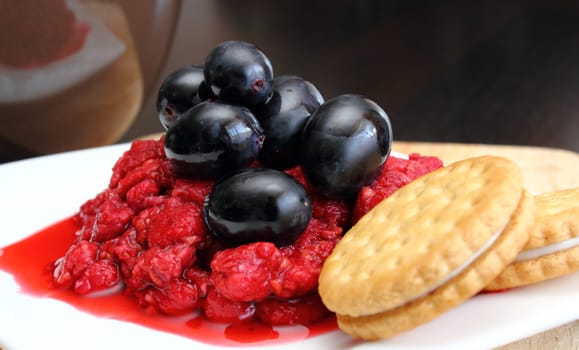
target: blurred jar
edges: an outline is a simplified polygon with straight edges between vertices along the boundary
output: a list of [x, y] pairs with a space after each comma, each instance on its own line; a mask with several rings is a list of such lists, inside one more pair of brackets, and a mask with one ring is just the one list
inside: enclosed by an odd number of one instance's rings
[[0, 163], [32, 156], [116, 143], [132, 125], [139, 112], [145, 95], [155, 80], [170, 44], [174, 23], [180, 3], [173, 0], [119, 0], [115, 1], [79, 0], [0, 0]]

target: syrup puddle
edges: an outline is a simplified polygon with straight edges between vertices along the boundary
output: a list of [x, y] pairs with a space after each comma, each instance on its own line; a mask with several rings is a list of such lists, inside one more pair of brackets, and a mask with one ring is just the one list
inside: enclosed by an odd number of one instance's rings
[[223, 346], [256, 346], [268, 344], [279, 344], [298, 341], [337, 330], [337, 325], [334, 317], [310, 326], [279, 326], [274, 327], [255, 321], [244, 322], [237, 324], [222, 324], [211, 322], [196, 314], [179, 317], [172, 317], [146, 313], [140, 309], [134, 301], [118, 292], [82, 297], [69, 290], [52, 289], [50, 284], [53, 262], [64, 254], [75, 238], [74, 234], [77, 228], [71, 217], [48, 227], [25, 239], [0, 249], [0, 269], [12, 274], [23, 293], [36, 296], [53, 298], [67, 303], [82, 311], [94, 315], [133, 323], [146, 327], [178, 335], [209, 344]]

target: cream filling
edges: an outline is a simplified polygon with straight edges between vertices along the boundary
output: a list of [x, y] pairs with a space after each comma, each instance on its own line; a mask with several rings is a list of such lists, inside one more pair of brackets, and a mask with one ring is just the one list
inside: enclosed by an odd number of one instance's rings
[[569, 249], [579, 246], [579, 237], [575, 237], [570, 239], [563, 241], [555, 243], [542, 247], [531, 249], [525, 250], [519, 253], [515, 261], [516, 262], [524, 261], [538, 258], [555, 253]]
[[433, 285], [428, 288], [422, 292], [407, 300], [403, 303], [390, 309], [391, 310], [395, 308], [411, 302], [421, 298], [429, 294], [448, 282], [450, 280], [457, 276], [461, 273], [477, 259], [483, 254], [489, 250], [489, 249], [496, 241], [500, 236], [506, 227], [506, 223], [503, 227], [493, 234], [489, 240], [482, 246], [472, 255], [459, 266], [440, 281]]

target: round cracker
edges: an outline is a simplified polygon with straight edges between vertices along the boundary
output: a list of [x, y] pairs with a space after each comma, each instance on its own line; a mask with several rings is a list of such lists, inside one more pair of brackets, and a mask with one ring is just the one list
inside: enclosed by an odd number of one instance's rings
[[536, 229], [532, 231], [525, 249], [532, 249], [564, 241], [575, 237], [579, 237], [579, 188], [568, 189], [539, 194], [535, 196], [536, 220]]
[[319, 279], [319, 293], [328, 308], [340, 315], [359, 316], [375, 314], [399, 307], [409, 300], [420, 296], [443, 281], [480, 250], [496, 232], [502, 230], [517, 207], [523, 193], [521, 172], [518, 166], [508, 159], [492, 156], [482, 156], [457, 162], [421, 177], [400, 189], [359, 220], [337, 245], [324, 264]]
[[507, 266], [501, 274], [484, 288], [487, 291], [493, 291], [514, 288], [537, 283], [579, 271], [579, 245], [564, 251], [561, 251], [538, 258], [519, 262], [514, 262]]
[[520, 203], [503, 232], [490, 248], [477, 259], [465, 270], [458, 275], [429, 294], [392, 310], [367, 316], [356, 317], [337, 315], [339, 327], [345, 332], [356, 338], [371, 340], [388, 338], [405, 331], [409, 330], [432, 320], [444, 312], [464, 302], [477, 293], [491, 280], [501, 272], [505, 265], [512, 261], [528, 239], [528, 232], [533, 223], [534, 213], [532, 196], [526, 191]]
[[[535, 225], [530, 234], [529, 240], [523, 251], [541, 248], [579, 237], [579, 188], [574, 188], [540, 194], [535, 196]], [[579, 271], [579, 246], [574, 246], [563, 250], [531, 259], [516, 261], [507, 266], [503, 272], [484, 289], [490, 291], [517, 287], [536, 283]]]

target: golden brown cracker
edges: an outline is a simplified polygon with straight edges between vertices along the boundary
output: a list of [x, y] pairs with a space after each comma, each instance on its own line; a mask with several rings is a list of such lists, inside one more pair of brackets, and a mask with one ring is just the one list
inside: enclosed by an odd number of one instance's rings
[[489, 290], [507, 289], [539, 282], [571, 273], [579, 270], [579, 243], [561, 247], [561, 250], [530, 258], [525, 257], [546, 247], [577, 241], [579, 237], [579, 188], [575, 188], [535, 195], [536, 218], [534, 227], [531, 231], [529, 241], [515, 262], [506, 267], [502, 273], [484, 289]]
[[504, 266], [514, 259], [518, 252], [525, 244], [528, 238], [528, 231], [533, 221], [533, 203], [532, 196], [525, 192], [524, 196], [504, 231], [492, 246], [461, 273], [429, 294], [394, 309], [372, 315], [356, 317], [338, 315], [338, 324], [342, 330], [356, 338], [361, 338], [370, 340], [390, 337], [430, 321], [442, 313], [462, 303], [477, 293], [504, 268]]
[[405, 331], [409, 330], [432, 320], [442, 313], [460, 304], [477, 293], [504, 268], [504, 266], [514, 259], [518, 251], [526, 244], [528, 237], [528, 231], [533, 222], [534, 213], [532, 196], [526, 192], [503, 232], [491, 247], [477, 259], [464, 271], [438, 288], [426, 295], [393, 309], [371, 315], [355, 317], [342, 315], [337, 315], [338, 323], [341, 329], [355, 338], [360, 338], [371, 340], [388, 338]]
[[539, 194], [535, 196], [536, 217], [536, 228], [531, 234], [527, 245], [524, 249], [532, 249], [563, 241], [575, 237], [579, 237], [579, 188], [574, 188]]
[[510, 264], [499, 276], [485, 287], [485, 290], [492, 291], [513, 288], [540, 282], [558, 277], [579, 271], [579, 245], [575, 247], [539, 258]]
[[[369, 212], [346, 234], [325, 262], [320, 275], [319, 291], [323, 301], [329, 309], [341, 315], [354, 317], [376, 314], [402, 306], [406, 301], [427, 292], [430, 287], [439, 284], [483, 247], [496, 232], [502, 230], [519, 204], [523, 193], [521, 172], [518, 166], [505, 158], [490, 156], [482, 156], [457, 162], [423, 176], [400, 189]], [[499, 265], [504, 259], [495, 259]]]

